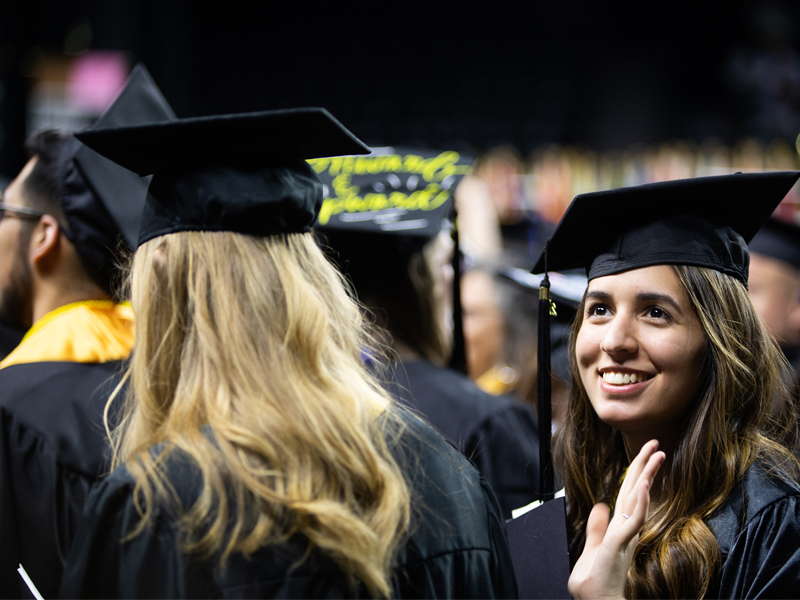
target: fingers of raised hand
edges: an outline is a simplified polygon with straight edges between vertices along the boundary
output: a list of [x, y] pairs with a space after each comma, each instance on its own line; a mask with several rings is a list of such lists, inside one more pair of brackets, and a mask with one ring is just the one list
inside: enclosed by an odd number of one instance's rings
[[[652, 469], [648, 470], [651, 458], [657, 453], [658, 447], [658, 440], [651, 440], [644, 445], [629, 466], [625, 477], [620, 489], [614, 511], [615, 516], [621, 513], [627, 499], [632, 494], [642, 475], [646, 472], [651, 482], [655, 472], [651, 473]], [[627, 511], [625, 514], [630, 515]]]
[[650, 502], [650, 489], [655, 476], [665, 459], [664, 452], [655, 452], [649, 456], [648, 461], [641, 470], [632, 490], [625, 498], [620, 497], [614, 518], [613, 525], [614, 529], [618, 529], [621, 536], [629, 542], [640, 530], [646, 521]]

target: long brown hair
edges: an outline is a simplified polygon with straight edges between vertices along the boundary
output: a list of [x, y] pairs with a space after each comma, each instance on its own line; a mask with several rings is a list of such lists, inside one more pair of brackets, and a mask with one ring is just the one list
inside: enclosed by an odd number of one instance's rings
[[[641, 536], [628, 577], [626, 592], [627, 597], [676, 598], [704, 597], [720, 565], [720, 549], [705, 520], [724, 503], [734, 486], [756, 459], [769, 471], [781, 477], [797, 479], [800, 469], [790, 450], [795, 444], [797, 416], [795, 402], [784, 382], [788, 362], [759, 319], [742, 283], [713, 269], [675, 265], [674, 270], [685, 289], [706, 335], [707, 345], [698, 395], [680, 431], [679, 440], [663, 473], [662, 485]], [[569, 502], [568, 519], [572, 548], [577, 553], [582, 549], [587, 518], [593, 505], [598, 502], [612, 503], [627, 462], [622, 434], [601, 421], [593, 409], [577, 370], [574, 344], [585, 314], [585, 302], [579, 307], [572, 333], [572, 390], [564, 428], [557, 440], [557, 451], [563, 468]]]
[[139, 535], [152, 518], [158, 502], [175, 502], [175, 492], [162, 468], [168, 455], [178, 449], [189, 455], [202, 474], [202, 491], [193, 506], [178, 507], [185, 550], [207, 557], [219, 554], [222, 564], [233, 551], [249, 555], [261, 547], [299, 535], [338, 564], [354, 587], [362, 582], [373, 596], [390, 596], [391, 561], [409, 526], [410, 500], [407, 484], [389, 449], [403, 428], [390, 399], [364, 367], [360, 351], [368, 343], [359, 308], [349, 297], [339, 274], [326, 260], [309, 234], [289, 234], [257, 238], [229, 232], [179, 232], [152, 240], [139, 247], [132, 266], [132, 300], [137, 319], [137, 339], [129, 370], [130, 384], [121, 423], [112, 436], [115, 466], [123, 462], [137, 481], [134, 493], [142, 518], [129, 537]]

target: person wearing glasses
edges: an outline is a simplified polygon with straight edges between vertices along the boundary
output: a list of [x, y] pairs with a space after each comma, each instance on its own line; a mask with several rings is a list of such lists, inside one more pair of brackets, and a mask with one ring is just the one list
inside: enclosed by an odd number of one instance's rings
[[[139, 217], [145, 198], [146, 182], [100, 156], [73, 137], [47, 130], [31, 136], [26, 145], [31, 159], [6, 189], [0, 202], [0, 320], [27, 333], [19, 345], [0, 362], [0, 597], [19, 597], [28, 594], [18, 570], [20, 563], [45, 597], [56, 596], [63, 567], [88, 490], [108, 467], [102, 416], [106, 400], [118, 382], [119, 375], [133, 345], [133, 320], [131, 308], [112, 300], [116, 259], [137, 235]], [[117, 100], [100, 118], [98, 123], [111, 124], [168, 120], [175, 117], [143, 68], [136, 68]]]
[[[5, 315], [10, 311], [0, 308], [0, 362], [17, 346], [22, 339], [25, 333], [25, 328], [22, 326], [6, 322]], [[4, 190], [11, 181], [2, 177], [0, 184]], [[4, 213], [0, 207], [0, 221], [7, 214], [11, 215], [11, 213]], [[16, 322], [15, 315], [11, 314], [11, 320]], [[0, 205], [3, 201], [2, 192], [0, 194]], [[0, 303], [2, 303], [2, 298], [0, 295]]]

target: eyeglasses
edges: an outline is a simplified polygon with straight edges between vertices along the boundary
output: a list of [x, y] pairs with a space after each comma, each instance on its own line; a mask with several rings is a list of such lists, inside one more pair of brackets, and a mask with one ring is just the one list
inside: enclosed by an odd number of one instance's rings
[[10, 205], [2, 202], [2, 196], [0, 196], [0, 220], [12, 215], [22, 219], [39, 220], [43, 215], [47, 214], [46, 212], [33, 209], [27, 207]]

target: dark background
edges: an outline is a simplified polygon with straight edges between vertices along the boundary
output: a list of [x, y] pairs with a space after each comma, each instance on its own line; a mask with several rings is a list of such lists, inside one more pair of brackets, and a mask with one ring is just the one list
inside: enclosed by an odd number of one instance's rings
[[117, 0], [111, 1], [3, 0], [0, 16], [0, 127], [0, 173], [12, 177], [25, 161], [20, 150], [25, 133], [26, 63], [36, 51], [63, 52], [68, 33], [83, 22], [92, 26], [91, 49], [125, 49], [131, 62], [144, 61], [179, 117], [308, 105], [324, 106], [369, 144], [423, 145], [480, 151], [505, 142], [526, 153], [548, 143], [581, 144], [600, 151], [674, 139], [702, 141], [711, 136], [729, 145], [745, 136], [794, 141], [800, 130], [800, 69], [797, 65], [799, 2], [761, 1], [639, 3], [531, 2], [524, 10], [495, 3], [469, 9], [465, 3], [366, 4], [357, 8], [295, 3], [182, 0]]

